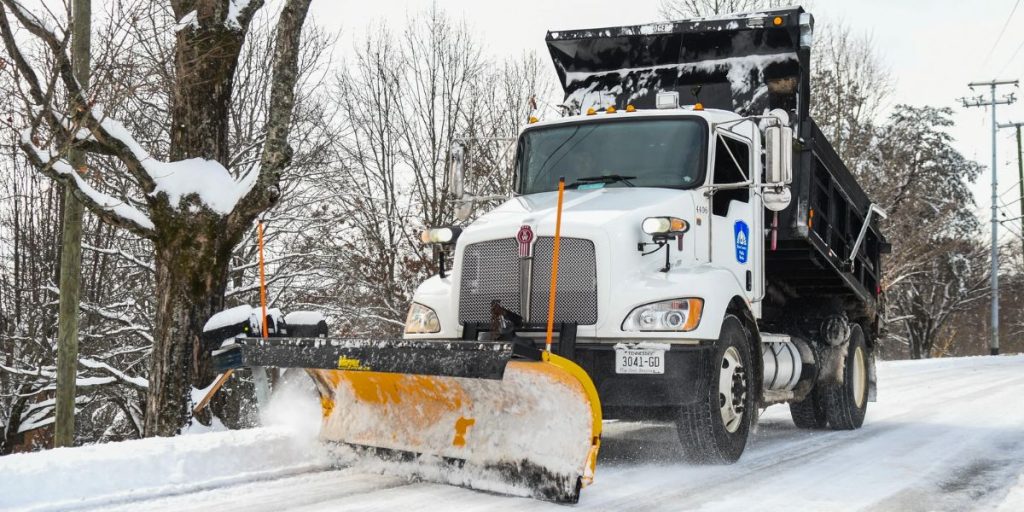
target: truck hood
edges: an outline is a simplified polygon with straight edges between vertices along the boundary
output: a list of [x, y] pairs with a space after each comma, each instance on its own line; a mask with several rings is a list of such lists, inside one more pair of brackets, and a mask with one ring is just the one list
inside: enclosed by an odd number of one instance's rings
[[[628, 235], [635, 239], [640, 233], [640, 226], [644, 218], [651, 216], [678, 216], [692, 223], [694, 219], [693, 190], [635, 187], [618, 187], [592, 190], [566, 190], [563, 202], [562, 236], [584, 236], [583, 232], [602, 231], [611, 238]], [[557, 204], [557, 191], [512, 198], [497, 208], [483, 215], [469, 226], [463, 235], [464, 239], [475, 240], [512, 237], [522, 225], [529, 225], [539, 235], [549, 236], [554, 232]]]

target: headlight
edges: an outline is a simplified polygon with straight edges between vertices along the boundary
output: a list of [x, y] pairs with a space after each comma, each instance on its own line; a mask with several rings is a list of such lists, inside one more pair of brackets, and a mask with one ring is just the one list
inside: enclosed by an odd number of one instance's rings
[[449, 227], [431, 228], [422, 231], [420, 237], [421, 241], [424, 245], [433, 244], [441, 244], [445, 245], [454, 244], [461, 233], [461, 228], [454, 226]]
[[436, 313], [430, 308], [414, 302], [412, 304], [408, 313], [404, 332], [407, 334], [423, 334], [436, 333], [440, 332], [440, 324]]
[[623, 331], [664, 331], [687, 332], [696, 329], [700, 322], [703, 306], [703, 300], [698, 298], [680, 298], [648, 304], [636, 308], [628, 314], [622, 325]]
[[689, 229], [689, 225], [685, 220], [672, 217], [648, 217], [642, 223], [642, 230], [649, 235], [673, 235], [686, 233]]

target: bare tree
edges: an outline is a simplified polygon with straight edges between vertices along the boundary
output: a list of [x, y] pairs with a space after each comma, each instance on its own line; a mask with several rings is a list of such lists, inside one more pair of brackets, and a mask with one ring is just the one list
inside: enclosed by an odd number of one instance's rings
[[841, 158], [856, 173], [872, 172], [864, 167], [876, 126], [883, 115], [894, 86], [894, 81], [889, 71], [884, 65], [871, 37], [867, 34], [857, 35], [848, 26], [832, 24], [817, 29], [811, 64], [811, 105], [812, 115], [827, 136]]
[[[262, 1], [173, 0], [170, 7], [178, 24], [175, 35], [167, 162], [156, 161], [124, 125], [114, 120], [96, 104], [96, 90], [83, 90], [72, 75], [64, 33], [14, 0], [1, 0], [0, 29], [7, 52], [17, 69], [28, 121], [21, 141], [22, 151], [40, 172], [72, 188], [90, 211], [105, 222], [125, 229], [153, 241], [156, 281], [155, 330], [145, 414], [145, 435], [173, 435], [189, 420], [189, 382], [202, 386], [213, 377], [198, 342], [204, 320], [222, 308], [231, 252], [259, 214], [280, 200], [280, 177], [293, 154], [288, 145], [302, 27], [310, 0], [286, 0], [278, 19], [273, 59], [273, 78], [263, 142], [257, 149], [261, 154], [258, 163], [232, 177], [228, 139], [230, 106], [239, 54], [254, 15], [264, 6]], [[71, 146], [113, 159], [132, 186], [118, 196], [100, 192], [94, 182], [69, 166], [63, 156]], [[15, 37], [13, 19], [47, 47], [53, 69], [43, 69], [25, 51], [24, 44]], [[55, 99], [56, 93], [67, 97], [70, 108]], [[228, 189], [219, 191], [206, 179]]]
[[894, 241], [893, 253], [886, 258], [883, 286], [889, 310], [888, 315], [896, 338], [906, 342], [912, 357], [929, 357], [938, 337], [956, 313], [965, 310], [986, 296], [985, 283], [988, 277], [976, 236], [980, 227], [973, 213], [973, 199], [969, 185], [980, 174], [981, 166], [967, 159], [952, 147], [952, 137], [945, 131], [952, 123], [949, 108], [917, 107], [898, 105], [886, 124], [878, 130], [869, 166], [874, 172], [862, 174], [861, 179], [872, 198], [887, 210], [886, 235]]
[[700, 17], [722, 15], [732, 13], [771, 9], [789, 6], [792, 2], [781, 0], [662, 0], [659, 7], [659, 12], [662, 17], [668, 20], [673, 20]]

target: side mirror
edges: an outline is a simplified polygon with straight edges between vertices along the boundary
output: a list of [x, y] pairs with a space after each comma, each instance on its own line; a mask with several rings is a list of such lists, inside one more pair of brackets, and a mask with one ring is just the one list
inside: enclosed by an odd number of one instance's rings
[[766, 183], [770, 185], [789, 185], [792, 181], [792, 167], [793, 163], [792, 150], [793, 129], [788, 126], [772, 126], [765, 129], [766, 169]]
[[450, 154], [450, 160], [448, 174], [448, 185], [447, 190], [451, 196], [458, 200], [463, 198], [465, 194], [464, 181], [464, 149], [462, 144], [456, 142], [452, 146]]
[[775, 118], [774, 122], [764, 130], [765, 134], [764, 141], [766, 153], [765, 182], [770, 185], [789, 185], [792, 181], [793, 163], [792, 148], [793, 130], [789, 124], [789, 116], [783, 109], [776, 109], [771, 112], [771, 116]]

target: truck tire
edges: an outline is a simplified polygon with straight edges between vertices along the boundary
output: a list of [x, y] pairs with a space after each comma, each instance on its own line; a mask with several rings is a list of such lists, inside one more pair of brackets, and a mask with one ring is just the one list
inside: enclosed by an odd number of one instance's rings
[[684, 449], [684, 457], [691, 462], [706, 464], [719, 464], [736, 462], [744, 451], [753, 417], [756, 413], [754, 380], [752, 376], [752, 362], [748, 331], [736, 316], [728, 314], [723, 321], [722, 330], [711, 357], [702, 363], [702, 385], [695, 403], [682, 407], [676, 424], [679, 437]]
[[802, 401], [789, 403], [791, 416], [796, 426], [803, 429], [824, 429], [827, 425], [828, 421], [825, 408], [825, 398], [818, 389], [813, 389]]
[[866, 411], [868, 396], [868, 376], [867, 365], [869, 358], [863, 330], [859, 325], [854, 325], [851, 330], [850, 339], [844, 364], [843, 381], [827, 388], [825, 412], [831, 429], [836, 430], [852, 430], [862, 427]]

